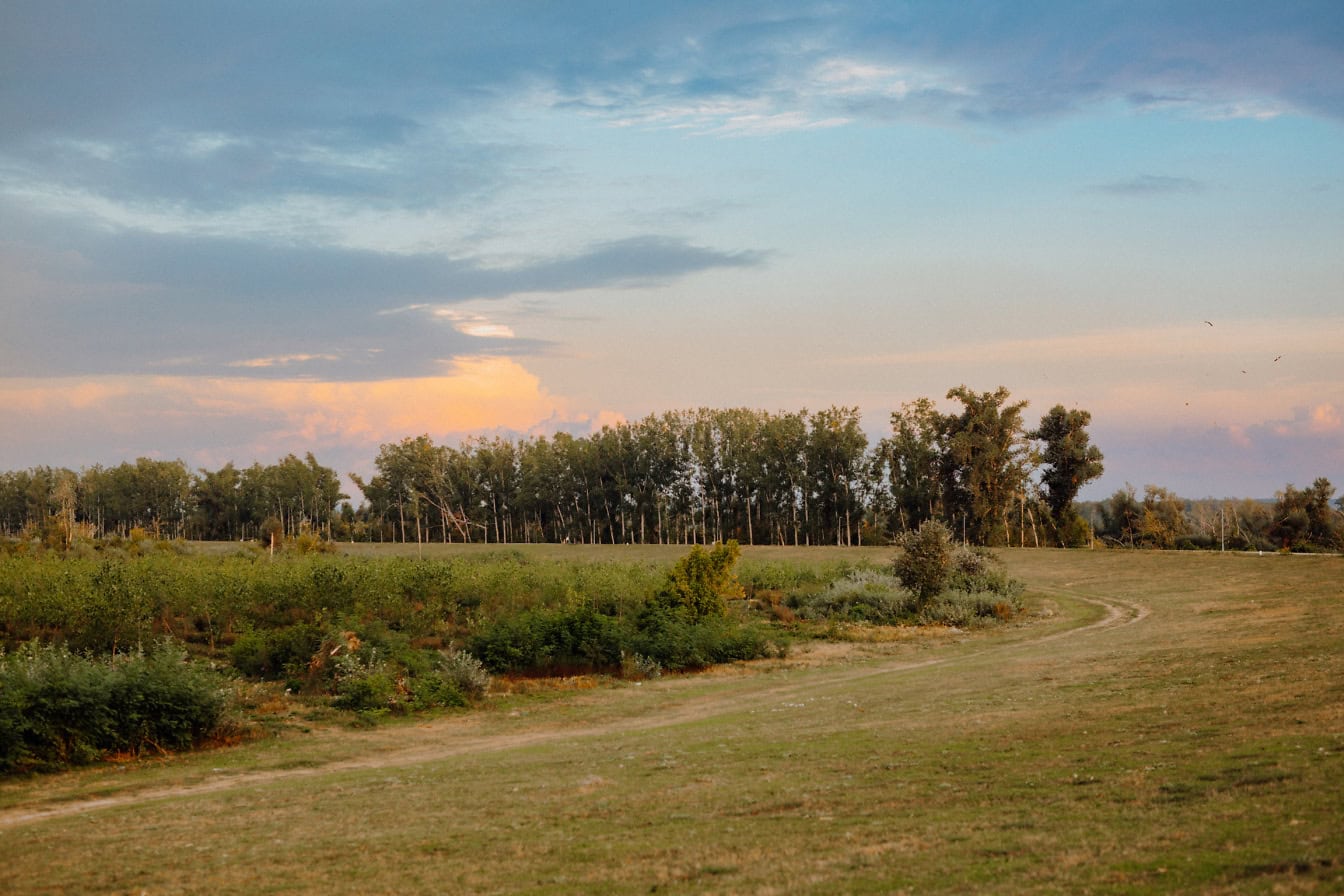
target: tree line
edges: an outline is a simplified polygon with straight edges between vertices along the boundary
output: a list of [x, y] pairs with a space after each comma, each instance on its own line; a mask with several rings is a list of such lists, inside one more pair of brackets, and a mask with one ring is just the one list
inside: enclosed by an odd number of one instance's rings
[[963, 386], [948, 392], [962, 410], [943, 415], [928, 398], [909, 403], [891, 417], [892, 433], [870, 445], [856, 407], [776, 413], [744, 408], [682, 410], [606, 427], [585, 438], [565, 434], [521, 440], [476, 438], [452, 448], [422, 436], [382, 445], [370, 480], [356, 479], [367, 500], [367, 519], [385, 538], [401, 541], [446, 541], [613, 543], [711, 543], [735, 540], [744, 544], [809, 545], [880, 544], [932, 517], [945, 521], [968, 542], [983, 544], [1039, 544], [1086, 536], [1071, 507], [1080, 487], [1102, 473], [1102, 455], [1087, 436], [1090, 414], [1057, 406], [1029, 431], [1021, 414], [1027, 402], [1011, 402], [1006, 388], [978, 394]]
[[[745, 408], [680, 410], [604, 427], [589, 436], [473, 437], [453, 447], [420, 435], [381, 445], [370, 477], [351, 476], [365, 498], [357, 507], [341, 492], [339, 475], [313, 458], [288, 456], [275, 464], [191, 471], [180, 461], [147, 460], [76, 471], [47, 468], [0, 474], [0, 530], [12, 536], [38, 532], [55, 542], [78, 534], [123, 536], [137, 529], [164, 537], [231, 539], [309, 533], [339, 540], [516, 543], [526, 542], [829, 545], [886, 544], [929, 519], [941, 522], [962, 542], [980, 545], [1083, 545], [1098, 539], [1114, 545], [1162, 547], [1211, 546], [1211, 511], [1150, 485], [1141, 499], [1128, 487], [1103, 502], [1077, 504], [1079, 489], [1103, 473], [1103, 453], [1089, 440], [1090, 412], [1055, 405], [1032, 427], [1025, 418], [1026, 401], [1014, 401], [1006, 388], [980, 393], [961, 385], [945, 395], [954, 409], [944, 413], [929, 397], [911, 401], [890, 415], [890, 432], [872, 443], [855, 407], [773, 413]], [[1344, 543], [1330, 483], [1320, 478], [1306, 491], [1288, 486], [1275, 507], [1247, 503], [1219, 508], [1219, 544], [1255, 548], [1334, 549]]]
[[1344, 496], [1330, 503], [1335, 490], [1327, 478], [1320, 477], [1304, 490], [1289, 484], [1270, 502], [1251, 499], [1187, 500], [1162, 487], [1148, 484], [1140, 498], [1131, 485], [1117, 491], [1103, 501], [1085, 503], [1078, 508], [1102, 541], [1113, 546], [1171, 549], [1257, 550], [1308, 552], [1344, 550]]
[[272, 465], [255, 464], [240, 470], [231, 462], [216, 470], [189, 470], [183, 461], [142, 458], [111, 467], [95, 466], [76, 472], [66, 468], [38, 467], [22, 471], [0, 472], [0, 532], [12, 537], [28, 534], [55, 545], [78, 538], [129, 537], [138, 531], [157, 538], [232, 540], [261, 538], [273, 531], [280, 537], [294, 537], [306, 531], [334, 538], [343, 503], [350, 497], [341, 491], [339, 474], [321, 465], [309, 452], [303, 460], [291, 454]]

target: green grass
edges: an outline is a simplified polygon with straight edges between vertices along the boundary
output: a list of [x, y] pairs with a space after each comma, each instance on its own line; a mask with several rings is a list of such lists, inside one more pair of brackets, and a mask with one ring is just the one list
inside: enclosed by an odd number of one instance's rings
[[[303, 893], [706, 893], [1334, 893], [1344, 884], [1344, 557], [1002, 551], [1040, 615], [1025, 624], [880, 642], [817, 646], [814, 653], [698, 676], [495, 698], [484, 711], [402, 721], [372, 730], [322, 728], [221, 751], [0, 783], [0, 893]], [[770, 559], [830, 563], [842, 555], [828, 549], [772, 549]], [[564, 549], [605, 560], [621, 548]], [[852, 551], [845, 558], [882, 561], [885, 551]]]

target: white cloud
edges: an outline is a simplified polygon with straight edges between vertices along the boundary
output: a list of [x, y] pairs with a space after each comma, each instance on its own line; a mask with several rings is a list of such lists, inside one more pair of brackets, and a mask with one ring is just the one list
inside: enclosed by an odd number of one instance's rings
[[249, 369], [261, 369], [275, 367], [284, 367], [302, 364], [314, 361], [336, 361], [341, 359], [339, 355], [322, 353], [320, 354], [295, 354], [248, 359], [231, 362], [225, 366]]
[[510, 325], [492, 321], [482, 314], [455, 308], [440, 307], [433, 310], [433, 316], [448, 320], [458, 332], [477, 338], [500, 338], [511, 339], [515, 338], [515, 332]]

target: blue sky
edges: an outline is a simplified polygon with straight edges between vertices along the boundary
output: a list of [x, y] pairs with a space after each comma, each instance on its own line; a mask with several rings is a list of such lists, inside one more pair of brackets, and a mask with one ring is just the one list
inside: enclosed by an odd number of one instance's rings
[[875, 438], [901, 403], [964, 383], [982, 392], [1004, 384], [1036, 420], [1056, 403], [1089, 409], [1108, 472], [1086, 495], [1155, 482], [1187, 496], [1262, 495], [1324, 475], [1344, 486], [1344, 5], [1321, 3], [593, 3], [27, 3], [0, 7], [0, 458], [0, 469], [173, 457], [211, 468], [307, 451], [343, 471], [368, 471], [380, 443], [423, 432], [449, 443], [468, 433], [578, 431], [671, 408], [745, 406], [781, 410], [858, 404]]

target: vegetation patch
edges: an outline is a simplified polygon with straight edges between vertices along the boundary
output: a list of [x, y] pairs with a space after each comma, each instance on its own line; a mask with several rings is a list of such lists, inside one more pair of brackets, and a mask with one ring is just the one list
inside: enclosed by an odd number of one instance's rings
[[98, 659], [75, 654], [64, 646], [30, 643], [9, 654], [0, 653], [0, 772], [38, 770], [90, 762], [112, 753], [135, 755], [188, 748], [218, 735], [227, 705], [228, 681], [204, 664], [190, 662], [179, 646], [162, 640], [150, 648]]
[[[1020, 608], [1021, 586], [1009, 579], [991, 555], [954, 546], [947, 532], [925, 524], [946, 556], [938, 590], [922, 602], [893, 566], [842, 556], [809, 563], [786, 557], [741, 563], [737, 543], [693, 547], [661, 562], [638, 558], [558, 559], [514, 548], [416, 559], [292, 552], [146, 552], [135, 556], [59, 554], [0, 556], [0, 643], [16, 664], [63, 674], [94, 730], [114, 703], [111, 690], [86, 684], [114, 668], [124, 677], [135, 662], [147, 662], [161, 677], [169, 666], [215, 675], [214, 698], [270, 730], [302, 713], [351, 713], [362, 721], [440, 708], [469, 706], [485, 696], [492, 676], [613, 676], [640, 681], [725, 663], [786, 655], [790, 642], [809, 637], [833, 637], [837, 626], [975, 625], [1012, 617]], [[161, 733], [123, 736], [51, 735], [47, 747], [33, 746], [43, 735], [15, 727], [7, 769], [57, 767], [111, 754], [175, 748], [214, 736], [194, 727], [186, 740]], [[135, 719], [163, 705], [163, 725], [177, 725], [166, 703], [149, 701]], [[20, 694], [49, 693], [30, 683], [6, 696], [12, 709]], [[159, 656], [170, 650], [194, 661], [169, 663]]]

